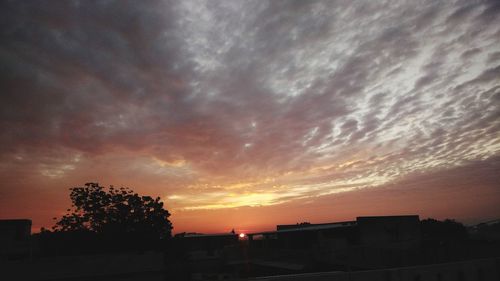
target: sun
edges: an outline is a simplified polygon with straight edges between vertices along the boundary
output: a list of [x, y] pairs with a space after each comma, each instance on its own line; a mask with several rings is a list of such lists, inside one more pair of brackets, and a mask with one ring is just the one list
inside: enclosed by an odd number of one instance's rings
[[239, 236], [240, 240], [241, 239], [245, 238], [246, 235], [244, 233], [240, 233]]

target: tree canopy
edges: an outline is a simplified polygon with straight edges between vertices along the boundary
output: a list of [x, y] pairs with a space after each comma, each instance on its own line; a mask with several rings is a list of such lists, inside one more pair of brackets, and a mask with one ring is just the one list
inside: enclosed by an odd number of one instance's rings
[[166, 238], [171, 236], [172, 224], [168, 219], [171, 214], [163, 208], [163, 203], [159, 197], [154, 199], [149, 196], [140, 196], [132, 190], [128, 188], [115, 188], [111, 186], [107, 188], [101, 186], [97, 183], [87, 183], [82, 187], [78, 187], [70, 188], [71, 191], [70, 196], [72, 203], [72, 207], [66, 211], [69, 212], [61, 217], [52, 229], [57, 232], [87, 231], [95, 233], [125, 235], [127, 234], [145, 236], [157, 238]]

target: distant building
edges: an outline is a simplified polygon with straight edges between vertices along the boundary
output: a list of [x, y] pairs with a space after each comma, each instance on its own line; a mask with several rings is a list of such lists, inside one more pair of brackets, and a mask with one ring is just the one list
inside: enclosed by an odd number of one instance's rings
[[238, 255], [239, 241], [237, 233], [232, 233], [214, 234], [186, 233], [177, 234], [174, 239], [176, 238], [187, 255], [186, 257], [190, 274], [190, 280], [222, 280], [229, 279], [234, 277], [233, 270], [227, 270], [229, 260], [235, 260]]
[[249, 244], [253, 257], [280, 260], [298, 261], [313, 264], [319, 263], [334, 266], [361, 268], [378, 268], [390, 265], [404, 265], [413, 263], [417, 258], [417, 250], [421, 240], [420, 224], [419, 217], [415, 215], [407, 216], [386, 216], [358, 217], [356, 221], [316, 224], [304, 223], [293, 225], [278, 225], [276, 231], [253, 233], [248, 234]]
[[10, 260], [25, 259], [31, 257], [31, 246], [30, 242], [31, 232], [31, 227], [32, 223], [31, 220], [25, 219], [10, 219], [8, 220], [0, 220], [0, 260]]
[[384, 216], [362, 217], [358, 217], [356, 221], [359, 232], [360, 243], [366, 245], [387, 245], [393, 243], [398, 243], [398, 245], [407, 242], [413, 243], [414, 242], [419, 242], [421, 238], [420, 223], [419, 217], [416, 215], [411, 215], [407, 216]]
[[286, 225], [277, 225], [275, 231], [269, 231], [246, 234], [247, 239], [238, 239], [238, 235], [233, 233], [221, 234], [211, 234], [185, 233], [176, 235], [186, 252], [192, 278], [201, 280], [222, 278], [220, 274], [229, 274], [234, 277], [242, 277], [263, 276], [324, 271], [345, 271], [365, 269], [374, 269], [414, 264], [418, 257], [418, 252], [421, 241], [420, 221], [418, 215], [408, 216], [385, 216], [359, 217], [354, 221], [349, 221], [317, 224], [305, 223]]
[[194, 253], [199, 256], [214, 257], [220, 255], [221, 250], [228, 246], [236, 245], [238, 241], [238, 235], [234, 233], [212, 234], [187, 233], [176, 234], [176, 238], [181, 238], [182, 244], [188, 252]]

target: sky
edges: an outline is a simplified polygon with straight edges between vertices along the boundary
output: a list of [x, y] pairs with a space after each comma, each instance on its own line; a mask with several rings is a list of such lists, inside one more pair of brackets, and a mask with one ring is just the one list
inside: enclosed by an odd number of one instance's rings
[[500, 218], [500, 1], [283, 1], [1, 1], [0, 19], [0, 218], [32, 218], [34, 231], [54, 225], [53, 217], [61, 217], [71, 205], [68, 189], [88, 182], [129, 187], [141, 194], [161, 197], [170, 213], [175, 232], [191, 231], [211, 233], [235, 230], [242, 232], [269, 230], [280, 224], [308, 221], [314, 223], [351, 220], [364, 215], [418, 214], [423, 218], [453, 218], [468, 224]]

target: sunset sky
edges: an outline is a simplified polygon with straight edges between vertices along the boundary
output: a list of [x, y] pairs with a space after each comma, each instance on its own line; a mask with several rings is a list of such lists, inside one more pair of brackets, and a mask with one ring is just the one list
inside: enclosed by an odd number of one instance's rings
[[364, 215], [418, 214], [422, 217], [453, 218], [468, 224], [500, 218], [500, 1], [231, 1], [2, 1], [0, 11], [0, 218], [32, 218], [34, 231], [54, 225], [52, 218], [63, 215], [70, 204], [68, 188], [89, 182], [130, 187], [141, 194], [161, 197], [170, 212], [175, 231], [213, 232], [270, 230], [279, 224], [307, 221], [314, 223], [347, 220]]

